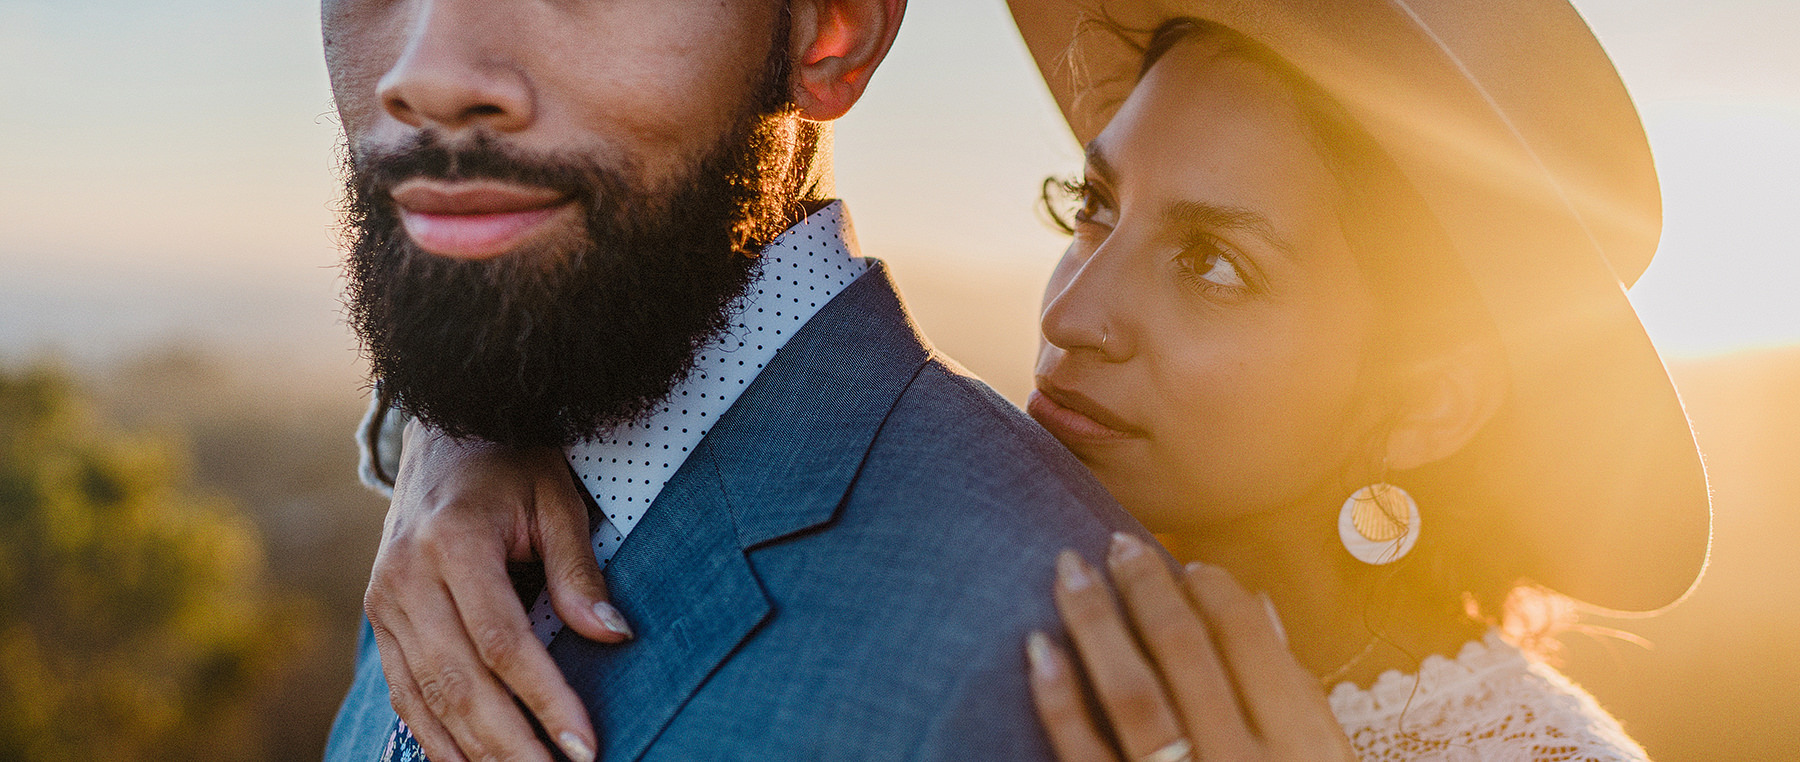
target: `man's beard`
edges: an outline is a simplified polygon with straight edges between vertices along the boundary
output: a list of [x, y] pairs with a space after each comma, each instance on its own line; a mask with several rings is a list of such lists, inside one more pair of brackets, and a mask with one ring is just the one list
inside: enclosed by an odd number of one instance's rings
[[[354, 240], [348, 259], [347, 309], [383, 392], [393, 405], [455, 437], [475, 437], [503, 444], [562, 446], [643, 417], [693, 370], [697, 352], [730, 325], [737, 300], [758, 268], [757, 252], [797, 218], [804, 145], [787, 113], [785, 66], [772, 65], [747, 115], [667, 189], [650, 188], [630, 171], [601, 166], [586, 158], [521, 156], [481, 134], [469, 145], [449, 149], [424, 132], [417, 143], [392, 154], [352, 158], [346, 228]], [[572, 197], [585, 211], [585, 240], [552, 240], [484, 261], [461, 261], [422, 252], [403, 231], [390, 192], [397, 183], [413, 177], [452, 179], [489, 178], [555, 189]]]

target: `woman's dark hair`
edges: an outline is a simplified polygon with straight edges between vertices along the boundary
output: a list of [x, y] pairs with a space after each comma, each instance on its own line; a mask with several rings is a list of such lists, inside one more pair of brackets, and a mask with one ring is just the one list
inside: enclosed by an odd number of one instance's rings
[[[1384, 391], [1396, 386], [1393, 381], [1416, 363], [1473, 343], [1502, 357], [1497, 332], [1472, 281], [1430, 208], [1389, 156], [1345, 109], [1309, 78], [1266, 47], [1224, 26], [1196, 18], [1175, 18], [1151, 30], [1131, 30], [1104, 18], [1095, 23], [1140, 52], [1139, 81], [1171, 50], [1183, 42], [1203, 41], [1217, 48], [1218, 54], [1254, 63], [1278, 79], [1292, 97], [1308, 135], [1346, 196], [1339, 220], [1376, 304], [1376, 324], [1365, 351], [1362, 379], [1366, 404], [1395, 413], [1400, 405]], [[1459, 607], [1468, 614], [1503, 627], [1524, 645], [1542, 647], [1554, 644], [1547, 637], [1567, 620], [1572, 608], [1554, 594], [1521, 585], [1508, 560], [1494, 557], [1506, 528], [1497, 518], [1458, 510], [1456, 484], [1423, 491], [1402, 473], [1386, 478], [1418, 495], [1427, 528], [1409, 556], [1385, 567], [1368, 567], [1370, 596], [1366, 612], [1372, 613], [1403, 598]], [[1375, 426], [1365, 447], [1369, 462], [1344, 476], [1346, 497], [1370, 475], [1384, 476], [1380, 455], [1389, 425]], [[1052, 200], [1058, 186], [1047, 180], [1043, 194], [1053, 222], [1068, 229]]]

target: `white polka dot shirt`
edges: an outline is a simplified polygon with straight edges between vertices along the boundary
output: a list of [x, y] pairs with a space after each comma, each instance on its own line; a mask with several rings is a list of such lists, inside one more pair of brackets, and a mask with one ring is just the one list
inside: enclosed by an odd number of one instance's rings
[[[868, 268], [857, 252], [851, 223], [841, 201], [833, 201], [783, 233], [762, 251], [760, 270], [737, 305], [739, 311], [733, 328], [700, 351], [695, 368], [648, 419], [567, 448], [567, 459], [604, 515], [593, 537], [593, 549], [603, 569], [688, 455], [777, 352], [819, 309]], [[546, 644], [562, 627], [545, 594], [540, 595], [530, 614], [534, 632]]]

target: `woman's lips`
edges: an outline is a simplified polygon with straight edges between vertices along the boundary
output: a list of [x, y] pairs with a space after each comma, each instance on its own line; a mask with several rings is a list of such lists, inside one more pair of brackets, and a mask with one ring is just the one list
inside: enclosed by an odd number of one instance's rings
[[1065, 391], [1041, 389], [1033, 390], [1028, 398], [1027, 413], [1060, 440], [1111, 441], [1137, 437], [1140, 433], [1118, 421], [1109, 411], [1078, 394]]
[[488, 259], [510, 252], [549, 229], [554, 218], [574, 214], [574, 202], [564, 194], [549, 189], [488, 181], [450, 181], [414, 179], [400, 183], [392, 193], [407, 235], [423, 250], [436, 255], [459, 259]]

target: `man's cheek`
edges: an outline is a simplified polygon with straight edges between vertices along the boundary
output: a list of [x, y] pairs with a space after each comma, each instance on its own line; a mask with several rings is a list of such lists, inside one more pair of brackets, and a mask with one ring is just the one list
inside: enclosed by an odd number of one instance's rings
[[[368, 4], [362, 0], [332, 0], [324, 20], [324, 56], [337, 110], [347, 131], [364, 130], [382, 117], [382, 108], [377, 92], [381, 78], [391, 69], [406, 45], [405, 19], [391, 13], [379, 13], [360, 7]], [[331, 5], [342, 6], [337, 12], [330, 10]]]

